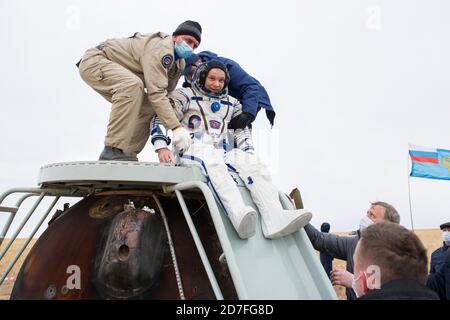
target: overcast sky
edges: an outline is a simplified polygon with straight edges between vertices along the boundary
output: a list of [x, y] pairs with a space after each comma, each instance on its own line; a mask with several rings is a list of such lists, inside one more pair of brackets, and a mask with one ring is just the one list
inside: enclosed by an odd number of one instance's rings
[[[394, 205], [401, 214], [403, 226], [410, 227], [408, 193], [408, 143], [424, 146], [450, 149], [450, 1], [391, 0], [229, 1], [120, 1], [2, 0], [0, 4], [1, 75], [0, 80], [0, 187], [1, 191], [18, 186], [35, 187], [40, 166], [55, 162], [97, 160], [102, 147], [111, 105], [82, 81], [75, 64], [87, 49], [108, 38], [130, 36], [136, 31], [147, 33], [158, 31], [170, 33], [183, 21], [189, 19], [199, 21], [204, 29], [200, 50], [210, 50], [235, 60], [266, 87], [277, 114], [274, 127], [271, 131], [264, 114], [260, 113], [255, 125], [255, 138], [260, 154], [270, 165], [276, 184], [286, 193], [296, 186], [301, 189], [305, 206], [313, 212], [313, 223], [318, 227], [323, 220], [331, 223], [331, 231], [354, 230], [372, 201], [385, 201]], [[412, 207], [416, 228], [435, 228], [450, 219], [450, 182], [411, 178]], [[139, 156], [141, 161], [157, 161], [150, 142]]]

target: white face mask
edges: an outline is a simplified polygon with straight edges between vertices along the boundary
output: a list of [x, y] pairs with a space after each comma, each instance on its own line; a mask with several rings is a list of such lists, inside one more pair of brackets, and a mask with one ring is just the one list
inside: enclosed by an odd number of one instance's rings
[[361, 231], [374, 223], [368, 216], [364, 216], [361, 220], [360, 222], [359, 229]]
[[357, 291], [356, 281], [354, 277], [352, 279], [352, 288], [355, 293], [356, 297], [359, 298], [359, 295]]
[[358, 294], [357, 287], [357, 281], [361, 279], [362, 275], [361, 273], [359, 276], [355, 278], [353, 275], [352, 282], [352, 288], [355, 293], [356, 297], [358, 298], [361, 296]]
[[450, 231], [443, 231], [442, 234], [442, 238], [445, 243], [446, 241], [446, 244], [450, 244]]

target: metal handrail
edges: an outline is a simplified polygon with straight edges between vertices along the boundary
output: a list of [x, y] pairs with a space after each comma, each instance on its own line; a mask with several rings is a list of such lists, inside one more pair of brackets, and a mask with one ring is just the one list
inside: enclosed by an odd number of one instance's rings
[[175, 190], [175, 193], [178, 199], [190, 231], [193, 238], [198, 251], [202, 262], [204, 266], [215, 295], [218, 300], [223, 300], [223, 296], [219, 286], [204, 248], [197, 232], [183, 197], [179, 190]]
[[3, 242], [4, 238], [5, 238], [8, 231], [21, 205], [25, 199], [32, 196], [36, 196], [39, 194], [29, 193], [24, 195], [16, 202], [15, 207], [11, 207], [10, 209], [14, 209], [14, 211], [10, 211], [9, 210], [10, 214], [7, 221], [0, 234], [0, 246]]
[[[0, 212], [5, 212], [9, 213], [7, 220], [0, 234], [0, 245], [2, 244], [21, 206], [26, 199], [33, 196], [39, 196], [29, 211], [9, 239], [8, 243], [4, 247], [0, 253], [0, 260], [2, 260], [22, 230], [36, 210], [39, 205], [45, 196], [55, 196], [55, 198], [44, 214], [35, 226], [34, 228], [22, 247], [11, 262], [4, 273], [0, 278], [0, 285], [2, 284], [29, 244], [34, 236], [50, 213], [60, 198], [62, 196], [75, 197], [79, 197], [79, 195], [74, 194], [74, 189], [40, 188], [14, 188], [3, 192], [0, 196]], [[26, 193], [18, 199], [13, 207], [5, 206], [1, 206], [7, 197], [16, 193]]]
[[5, 247], [0, 254], [0, 260], [2, 260], [2, 259], [10, 247], [17, 237], [20, 232], [23, 228], [26, 223], [34, 212], [44, 197], [46, 192], [42, 192], [28, 213], [25, 217], [22, 222], [18, 227], [9, 240], [9, 241]]
[[0, 285], [1, 285], [20, 257], [25, 250], [28, 245], [33, 237], [39, 229], [45, 220], [60, 198], [60, 196], [57, 196], [50, 205], [45, 213], [37, 224], [24, 244], [21, 249], [10, 264], [5, 272], [0, 279]]
[[[0, 245], [2, 244], [11, 225], [24, 200], [31, 196], [37, 196], [43, 194], [46, 196], [59, 196], [76, 197], [80, 197], [80, 195], [74, 194], [74, 188], [70, 188], [70, 190], [61, 189], [53, 188], [14, 188], [6, 191], [0, 195], [0, 212], [8, 212], [9, 214], [6, 223], [3, 228], [0, 234]], [[27, 193], [18, 199], [14, 207], [1, 206], [4, 200], [10, 195], [16, 193]], [[3, 256], [4, 255], [0, 255], [0, 261]]]
[[[167, 193], [174, 192], [178, 195], [176, 191], [180, 191], [198, 188], [203, 194], [208, 205], [211, 216], [222, 248], [225, 255], [229, 270], [239, 299], [248, 299], [248, 295], [240, 272], [236, 261], [230, 241], [226, 235], [226, 231], [215, 199], [209, 187], [204, 182], [198, 181], [192, 181], [188, 182], [183, 182], [175, 185], [167, 186], [163, 186], [163, 191]], [[198, 237], [194, 226], [191, 232], [193, 235]], [[189, 210], [183, 208], [182, 203], [180, 202], [184, 213], [186, 217], [184, 210], [186, 210], [190, 220]], [[204, 263], [205, 269], [208, 267]], [[183, 198], [183, 203], [185, 204]]]

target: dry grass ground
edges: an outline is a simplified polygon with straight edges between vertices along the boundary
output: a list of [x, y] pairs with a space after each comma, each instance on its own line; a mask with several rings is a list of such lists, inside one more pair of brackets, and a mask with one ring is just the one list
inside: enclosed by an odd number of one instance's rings
[[[440, 229], [424, 229], [415, 231], [424, 244], [427, 249], [429, 258], [432, 252], [437, 248], [442, 245], [441, 234]], [[33, 240], [28, 246], [26, 250], [8, 276], [5, 282], [0, 287], [0, 299], [8, 299], [10, 295], [16, 277], [25, 258], [35, 241]], [[11, 261], [24, 244], [25, 240], [19, 239], [14, 242], [4, 258], [0, 262], [0, 275], [2, 275]], [[335, 286], [335, 289], [340, 299], [345, 299], [345, 291], [343, 287], [339, 286]], [[333, 268], [345, 268], [345, 261], [335, 259], [333, 263]], [[1, 252], [7, 242], [7, 240], [5, 240], [0, 248]], [[337, 233], [341, 235], [346, 235], [349, 233]]]
[[[14, 282], [22, 264], [31, 248], [34, 244], [36, 240], [32, 240], [28, 245], [26, 249], [17, 262], [7, 277], [4, 282], [0, 287], [0, 300], [8, 299], [13, 288]], [[0, 275], [1, 277], [8, 267], [10, 263], [15, 257], [25, 243], [25, 239], [19, 239], [15, 241], [7, 252], [5, 256], [0, 262]], [[9, 239], [5, 239], [0, 247], [0, 252], [2, 252], [4, 247], [7, 245]]]

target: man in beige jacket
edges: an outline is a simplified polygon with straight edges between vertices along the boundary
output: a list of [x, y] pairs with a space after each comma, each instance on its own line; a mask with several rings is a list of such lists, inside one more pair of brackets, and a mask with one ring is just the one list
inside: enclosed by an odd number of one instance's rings
[[179, 25], [171, 36], [161, 32], [146, 34], [135, 33], [131, 38], [109, 39], [94, 48], [88, 49], [78, 64], [80, 74], [83, 80], [112, 104], [111, 112], [105, 140], [105, 147], [98, 160], [137, 161], [137, 155], [144, 147], [150, 135], [150, 123], [152, 116], [156, 113], [166, 128], [173, 130], [173, 143], [181, 150], [188, 150], [190, 139], [188, 132], [181, 126], [167, 97], [168, 93], [174, 90], [185, 66], [185, 61], [200, 44], [202, 28], [198, 22], [188, 20]]

